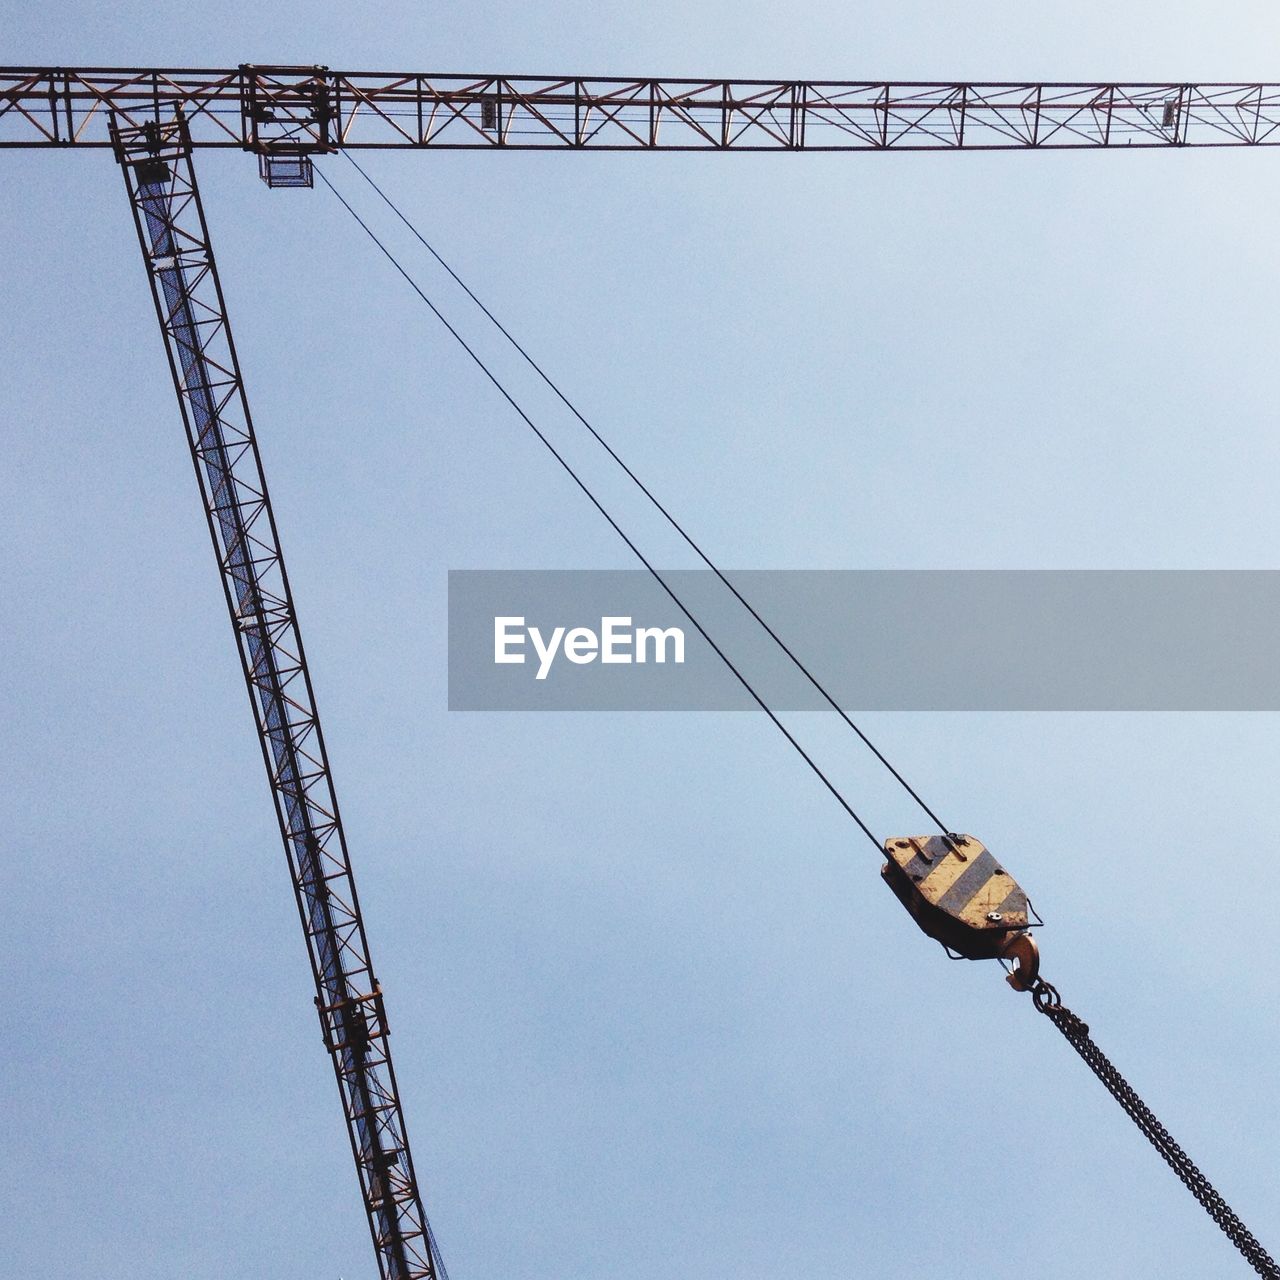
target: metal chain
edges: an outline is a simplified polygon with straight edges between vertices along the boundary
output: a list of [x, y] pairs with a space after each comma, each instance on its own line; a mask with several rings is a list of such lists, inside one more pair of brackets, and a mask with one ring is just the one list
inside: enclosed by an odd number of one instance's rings
[[1091, 1038], [1088, 1025], [1063, 1004], [1057, 989], [1041, 978], [1030, 989], [1036, 1009], [1052, 1022], [1131, 1118], [1143, 1134], [1258, 1274], [1271, 1280], [1280, 1280], [1280, 1268], [1132, 1087]]

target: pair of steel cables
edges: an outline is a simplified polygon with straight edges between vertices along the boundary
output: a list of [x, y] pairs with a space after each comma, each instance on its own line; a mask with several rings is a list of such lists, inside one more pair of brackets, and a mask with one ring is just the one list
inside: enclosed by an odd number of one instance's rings
[[[706, 627], [588, 485], [575, 468], [428, 295], [425, 290], [323, 172], [317, 169], [318, 176], [420, 299], [425, 304], [683, 614], [878, 851], [883, 847], [879, 839], [829, 776], [789, 730], [756, 687], [714, 639]], [[703, 563], [730, 592], [806, 680], [851, 729], [944, 834], [948, 828], [844, 710], [824, 686], [626, 462], [515, 337], [452, 268], [411, 221], [348, 152], [344, 156], [411, 233], [586, 430]]]
[[[392, 213], [463, 292], [731, 595], [805, 680], [949, 840], [951, 830], [843, 708], [825, 686], [512, 333], [449, 264], [411, 220], [348, 151], [343, 156]], [[652, 577], [878, 851], [884, 851], [880, 840], [823, 768], [791, 732], [744, 672], [730, 657], [565, 456], [426, 292], [421, 284], [319, 167], [315, 168], [320, 180], [524, 423]], [[1259, 1276], [1280, 1280], [1280, 1264], [1276, 1263], [1092, 1039], [1087, 1024], [1062, 1003], [1056, 988], [1038, 977], [1029, 987], [1036, 1010], [1048, 1017]]]

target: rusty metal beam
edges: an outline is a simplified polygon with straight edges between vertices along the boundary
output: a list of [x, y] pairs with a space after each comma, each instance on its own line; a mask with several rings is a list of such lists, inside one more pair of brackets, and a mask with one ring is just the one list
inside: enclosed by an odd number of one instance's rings
[[186, 133], [181, 118], [137, 128], [116, 117], [110, 123], [162, 332], [252, 707], [313, 973], [322, 1038], [333, 1065], [382, 1280], [447, 1280], [431, 1235], [414, 1169], [392, 1064], [381, 988], [374, 974], [307, 664]]
[[769, 151], [990, 150], [1273, 145], [1280, 141], [1280, 83], [1114, 83], [837, 82], [477, 75], [333, 71], [323, 67], [244, 66], [233, 69], [0, 68], [0, 147], [104, 147], [110, 145], [108, 121], [112, 114], [127, 128], [185, 117], [192, 146], [303, 154], [347, 148], [413, 148], [553, 150]]

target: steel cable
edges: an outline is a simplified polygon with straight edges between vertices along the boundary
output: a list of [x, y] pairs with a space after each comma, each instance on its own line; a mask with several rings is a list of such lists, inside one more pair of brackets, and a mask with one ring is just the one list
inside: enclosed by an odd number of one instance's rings
[[667, 508], [519, 341], [475, 293], [372, 177], [347, 151], [343, 155], [372, 189], [586, 430], [722, 584], [726, 587], [793, 665], [944, 834], [951, 830], [844, 710], [833, 696]]
[[325, 175], [317, 169], [316, 174], [380, 251], [404, 279], [552, 456], [679, 609], [756, 703], [877, 849], [882, 849], [881, 842], [824, 771], [798, 741], [747, 678], [711, 636], [699, 620], [579, 475], [478, 354], [443, 314], [413, 277]]
[[[1088, 1025], [1062, 1003], [1057, 989], [1040, 978], [1031, 990], [1036, 1009], [1051, 1021], [1258, 1275], [1268, 1280], [1280, 1280], [1280, 1267], [1089, 1035]], [[375, 233], [322, 172], [321, 180], [535, 435], [652, 576], [878, 850], [881, 843], [813, 758], [808, 754], [746, 678], [567, 461]], [[358, 164], [351, 159], [353, 166], [580, 422], [793, 663], [945, 834], [947, 827], [850, 718], [789, 647], [519, 343]]]

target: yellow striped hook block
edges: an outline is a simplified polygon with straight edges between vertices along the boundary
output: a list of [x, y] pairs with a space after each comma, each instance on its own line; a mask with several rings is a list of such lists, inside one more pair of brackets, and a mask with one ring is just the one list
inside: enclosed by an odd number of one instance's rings
[[954, 834], [891, 838], [885, 842], [886, 862], [880, 874], [926, 934], [941, 943], [950, 952], [967, 959], [1006, 959], [1015, 966], [1007, 981], [1017, 990], [1028, 990], [1037, 978], [1039, 964], [1038, 949], [1030, 932], [1032, 911], [1025, 893], [989, 850], [973, 836]]

